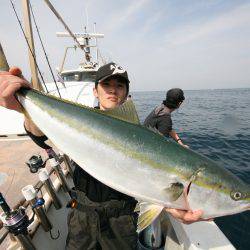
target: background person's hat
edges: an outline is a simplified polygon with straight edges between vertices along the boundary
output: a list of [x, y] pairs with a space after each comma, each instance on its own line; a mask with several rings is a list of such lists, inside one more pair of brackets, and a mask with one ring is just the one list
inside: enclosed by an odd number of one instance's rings
[[165, 105], [170, 108], [177, 108], [180, 102], [183, 102], [185, 99], [183, 90], [179, 88], [172, 88], [174, 89], [170, 89], [167, 93], [166, 96], [166, 100], [164, 102]]
[[122, 77], [126, 82], [127, 84], [131, 81], [129, 81], [127, 71], [125, 70], [120, 66], [113, 62], [106, 64], [99, 68], [97, 72], [96, 77], [95, 83], [97, 84], [97, 83], [106, 79], [114, 75]]

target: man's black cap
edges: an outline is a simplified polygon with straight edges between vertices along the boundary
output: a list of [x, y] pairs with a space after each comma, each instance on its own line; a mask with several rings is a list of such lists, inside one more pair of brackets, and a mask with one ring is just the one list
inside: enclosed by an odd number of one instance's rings
[[113, 62], [110, 63], [106, 64], [99, 68], [97, 72], [96, 77], [95, 83], [97, 84], [97, 83], [110, 77], [114, 75], [122, 77], [126, 82], [128, 86], [129, 81], [127, 71], [125, 70], [120, 66]]
[[174, 89], [170, 89], [167, 93], [166, 96], [166, 100], [164, 102], [165, 105], [170, 108], [177, 108], [180, 102], [183, 102], [185, 99], [183, 90], [179, 88], [172, 88]]

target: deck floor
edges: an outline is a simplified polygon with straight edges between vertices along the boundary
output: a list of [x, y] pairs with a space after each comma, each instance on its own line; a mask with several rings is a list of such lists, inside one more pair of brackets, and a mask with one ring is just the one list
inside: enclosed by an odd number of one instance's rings
[[6, 199], [6, 200], [11, 207], [17, 203], [22, 197], [21, 189], [25, 186], [29, 184], [35, 184], [38, 180], [37, 174], [32, 174], [29, 169], [25, 162], [34, 154], [41, 154], [44, 160], [46, 159], [46, 152], [42, 149], [34, 144], [29, 138], [25, 140], [13, 141], [0, 141], [0, 191]]

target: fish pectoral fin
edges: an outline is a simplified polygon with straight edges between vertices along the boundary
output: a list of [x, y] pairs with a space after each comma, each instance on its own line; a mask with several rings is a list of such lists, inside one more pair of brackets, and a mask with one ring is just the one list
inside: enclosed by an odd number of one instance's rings
[[102, 113], [109, 116], [122, 120], [132, 123], [136, 124], [140, 124], [139, 118], [134, 104], [132, 100], [128, 100], [121, 105], [113, 109], [102, 111], [103, 110], [98, 110], [99, 113]]
[[139, 206], [140, 202], [137, 202], [136, 206], [134, 210], [135, 211], [133, 212], [140, 213], [140, 204]]
[[179, 182], [174, 182], [176, 183], [171, 183], [171, 186], [167, 188], [166, 187], [163, 191], [165, 196], [166, 195], [168, 200], [172, 202], [177, 200], [182, 194], [184, 190], [184, 186], [183, 184]]
[[159, 216], [161, 212], [164, 207], [162, 206], [157, 205], [148, 203], [146, 202], [141, 202], [140, 204], [139, 202], [140, 211], [138, 219], [137, 227], [137, 231], [138, 233], [145, 229], [148, 226]]

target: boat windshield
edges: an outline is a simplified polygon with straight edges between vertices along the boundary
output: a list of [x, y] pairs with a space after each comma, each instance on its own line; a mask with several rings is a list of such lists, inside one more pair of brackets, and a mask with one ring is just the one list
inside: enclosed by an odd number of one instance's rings
[[96, 71], [87, 71], [85, 72], [74, 72], [62, 73], [62, 75], [61, 76], [64, 81], [89, 81], [94, 82], [95, 80], [96, 75]]

